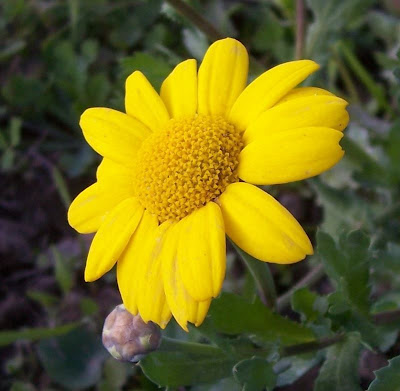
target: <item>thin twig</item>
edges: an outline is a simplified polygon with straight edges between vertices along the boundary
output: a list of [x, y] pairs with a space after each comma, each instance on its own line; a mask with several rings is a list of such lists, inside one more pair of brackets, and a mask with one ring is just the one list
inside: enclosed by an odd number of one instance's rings
[[302, 59], [304, 54], [305, 31], [305, 7], [304, 0], [296, 0], [296, 35], [295, 58], [298, 59]]
[[290, 299], [295, 291], [306, 286], [309, 286], [314, 284], [323, 277], [325, 273], [322, 264], [320, 264], [314, 268], [307, 274], [296, 284], [292, 288], [282, 295], [277, 299], [277, 311], [280, 312], [284, 310], [290, 303]]
[[192, 7], [183, 1], [181, 0], [165, 0], [173, 7], [186, 18], [192, 22], [197, 28], [207, 35], [210, 40], [214, 41], [223, 38], [223, 35], [209, 22], [199, 13]]
[[[177, 12], [178, 12], [190, 21], [212, 41], [219, 40], [225, 36], [206, 19], [196, 10], [188, 4], [181, 0], [166, 0], [171, 6], [175, 8]], [[257, 59], [250, 55], [251, 63], [257, 67], [257, 72], [262, 72], [268, 66], [264, 62]]]
[[[311, 352], [316, 350], [320, 350], [342, 341], [345, 337], [345, 333], [341, 333], [330, 337], [322, 338], [318, 340], [305, 343], [286, 346], [283, 350], [282, 356], [290, 356], [298, 354]], [[372, 316], [372, 322], [378, 326], [382, 325], [386, 325], [400, 321], [400, 308], [399, 310], [387, 311], [378, 313]]]
[[342, 341], [346, 334], [338, 334], [330, 337], [322, 338], [318, 340], [305, 343], [287, 346], [283, 348], [282, 357], [286, 357], [310, 352], [323, 349], [337, 343]]
[[373, 320], [375, 324], [379, 325], [388, 324], [400, 321], [400, 310], [394, 310], [392, 311], [387, 311], [378, 313], [374, 315], [373, 316]]

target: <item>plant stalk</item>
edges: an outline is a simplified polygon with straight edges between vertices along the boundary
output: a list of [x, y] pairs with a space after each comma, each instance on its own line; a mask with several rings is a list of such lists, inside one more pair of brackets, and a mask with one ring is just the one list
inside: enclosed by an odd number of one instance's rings
[[305, 32], [305, 7], [304, 0], [296, 0], [296, 37], [295, 54], [295, 58], [298, 60], [303, 58], [304, 54]]
[[314, 268], [307, 274], [296, 284], [284, 294], [280, 296], [277, 300], [277, 311], [280, 312], [284, 310], [290, 303], [291, 298], [294, 292], [299, 289], [308, 286], [315, 284], [318, 281], [325, 275], [324, 269], [321, 263]]

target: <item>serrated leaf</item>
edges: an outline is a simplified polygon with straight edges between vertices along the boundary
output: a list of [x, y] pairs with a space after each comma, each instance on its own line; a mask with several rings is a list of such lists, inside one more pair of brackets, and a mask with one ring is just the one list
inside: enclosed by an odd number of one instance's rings
[[301, 315], [302, 321], [312, 322], [318, 319], [320, 316], [325, 314], [328, 308], [328, 304], [325, 297], [320, 296], [306, 288], [302, 288], [296, 291], [295, 291], [291, 298], [291, 303], [293, 310], [297, 312]]
[[329, 318], [325, 317], [329, 305], [326, 297], [320, 296], [307, 288], [303, 288], [294, 292], [291, 298], [291, 305], [293, 310], [300, 314], [302, 322], [311, 328], [318, 337], [322, 337], [328, 335], [330, 332], [331, 326], [331, 322]]
[[314, 386], [314, 391], [361, 391], [358, 376], [358, 364], [361, 345], [357, 334], [349, 334], [344, 341], [336, 344], [328, 349], [327, 357], [323, 365], [320, 370]]
[[215, 350], [213, 353], [209, 354], [182, 352], [171, 352], [157, 351], [150, 354], [141, 360], [139, 364], [146, 376], [152, 381], [160, 386], [167, 387], [173, 387], [215, 382], [231, 375], [232, 368], [235, 362], [221, 351]]
[[265, 360], [259, 357], [253, 357], [250, 359], [246, 359], [239, 362], [233, 369], [233, 373], [236, 380], [243, 386], [242, 391], [264, 391], [262, 390], [272, 391], [276, 383], [277, 376], [274, 372], [272, 364]]
[[369, 308], [369, 296], [370, 292], [369, 281], [369, 254], [368, 250], [369, 244], [369, 239], [365, 234], [360, 231], [353, 231], [340, 240], [340, 246], [337, 246], [331, 236], [322, 232], [317, 232], [317, 251], [321, 256], [326, 272], [331, 279], [336, 282], [338, 291], [342, 292], [352, 306], [353, 306], [364, 315], [368, 314]]
[[389, 365], [378, 370], [374, 372], [376, 377], [370, 385], [367, 391], [400, 391], [400, 355], [389, 360]]
[[311, 330], [274, 312], [257, 300], [253, 304], [239, 296], [229, 293], [222, 293], [220, 297], [214, 300], [211, 306], [209, 313], [214, 326], [219, 332], [234, 335], [245, 333], [254, 335], [261, 340], [268, 342], [280, 340], [284, 343], [306, 342], [314, 339], [314, 335]]

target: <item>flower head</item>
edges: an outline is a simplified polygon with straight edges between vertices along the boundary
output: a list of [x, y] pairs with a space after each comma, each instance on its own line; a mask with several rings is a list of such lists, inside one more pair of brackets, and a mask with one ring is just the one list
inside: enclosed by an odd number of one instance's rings
[[95, 281], [117, 264], [117, 280], [125, 307], [133, 314], [139, 313], [145, 322], [152, 321], [165, 328], [172, 314], [183, 329], [187, 329], [187, 321], [199, 326], [206, 315], [212, 298], [219, 294], [225, 274], [225, 233], [243, 250], [262, 261], [287, 264], [300, 261], [313, 252], [309, 239], [294, 217], [271, 196], [255, 186], [286, 183], [312, 177], [330, 168], [340, 160], [344, 153], [338, 143], [349, 120], [345, 101], [322, 89], [312, 87], [294, 88], [319, 67], [311, 60], [293, 61], [276, 66], [264, 73], [247, 86], [248, 56], [244, 45], [229, 37], [210, 45], [198, 72], [195, 59], [179, 63], [164, 82], [158, 95], [142, 73], [135, 71], [126, 81], [126, 114], [106, 108], [90, 108], [83, 113], [80, 124], [87, 142], [104, 158], [97, 171], [97, 181], [76, 197], [69, 210], [69, 223], [80, 233], [97, 232], [90, 249], [85, 270], [85, 281]]

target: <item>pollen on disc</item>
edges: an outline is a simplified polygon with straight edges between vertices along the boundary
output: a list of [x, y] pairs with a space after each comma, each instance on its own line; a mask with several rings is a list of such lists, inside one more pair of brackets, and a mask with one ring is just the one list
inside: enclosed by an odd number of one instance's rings
[[154, 133], [145, 140], [136, 158], [134, 169], [134, 188], [135, 194], [143, 206], [158, 217], [160, 223], [169, 220], [179, 220], [207, 203], [217, 198], [229, 184], [238, 181], [237, 170], [239, 154], [243, 146], [241, 135], [233, 125], [220, 116], [197, 115], [191, 118], [181, 119], [171, 119], [165, 129]]

